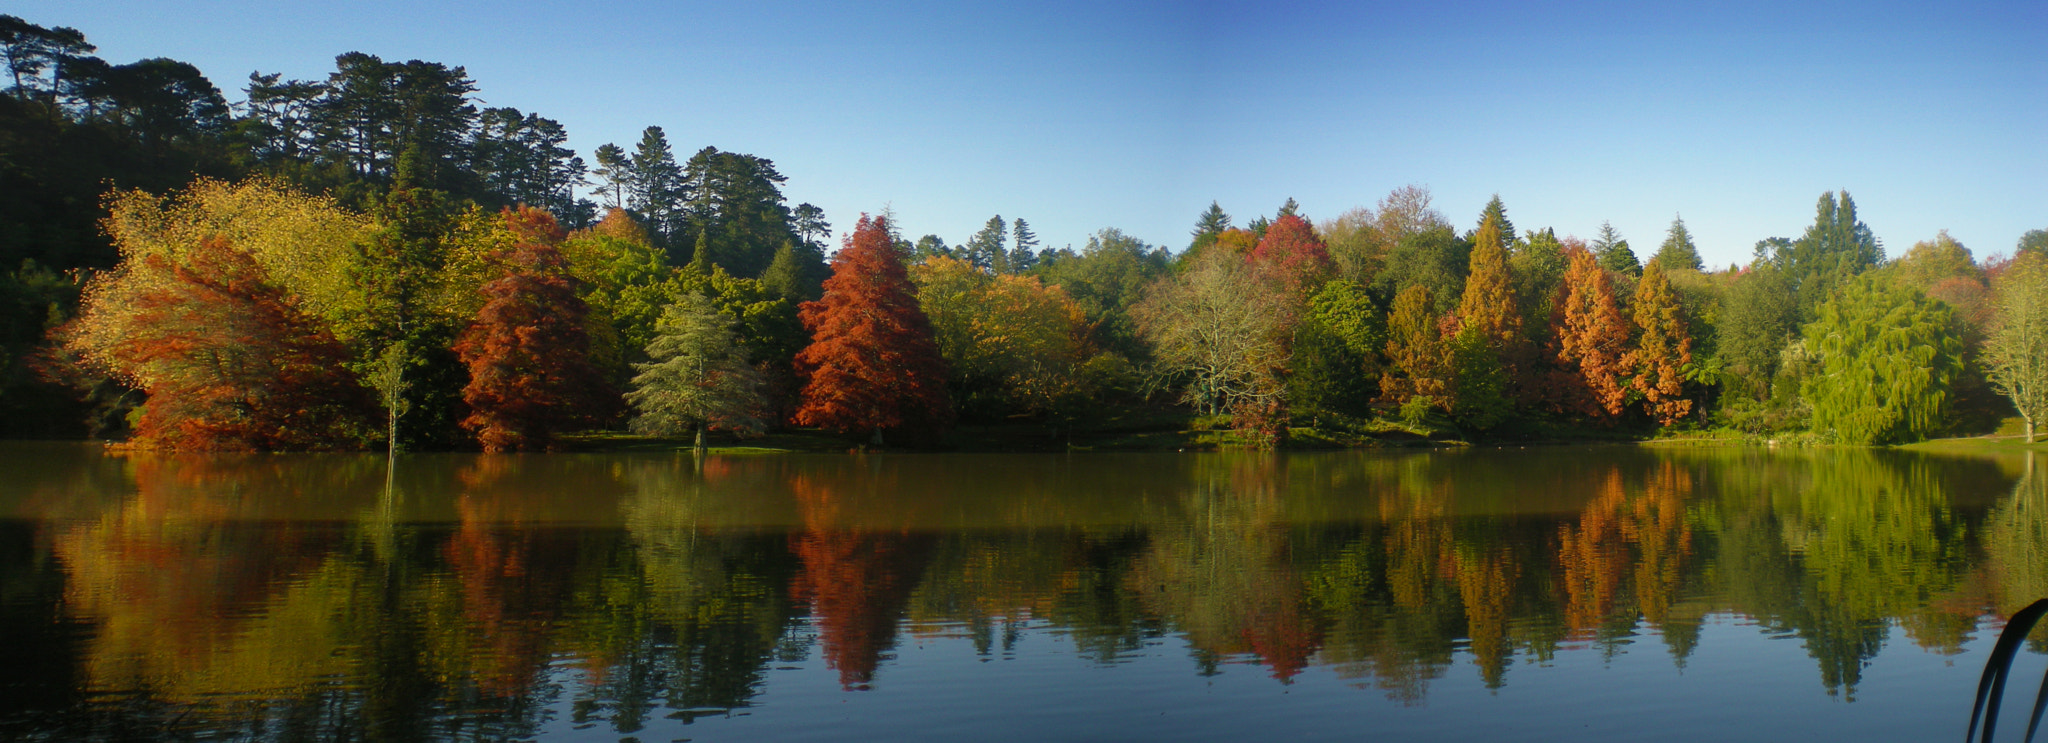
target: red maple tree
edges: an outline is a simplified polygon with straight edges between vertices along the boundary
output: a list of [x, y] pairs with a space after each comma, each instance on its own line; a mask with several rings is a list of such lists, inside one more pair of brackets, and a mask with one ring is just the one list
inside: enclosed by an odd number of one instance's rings
[[795, 365], [805, 381], [794, 419], [799, 425], [816, 426], [845, 433], [869, 431], [878, 446], [884, 429], [907, 427], [938, 428], [950, 422], [951, 404], [944, 385], [946, 371], [929, 320], [916, 301], [915, 289], [889, 235], [886, 218], [864, 216], [832, 260], [833, 275], [823, 283], [824, 297], [800, 306], [800, 318], [814, 341], [796, 356]]
[[506, 274], [481, 288], [488, 300], [454, 346], [472, 376], [462, 395], [472, 412], [460, 424], [477, 434], [480, 444], [489, 452], [551, 448], [555, 434], [597, 421], [604, 401], [615, 397], [590, 358], [585, 319], [589, 309], [576, 293], [575, 280], [567, 274], [567, 262], [556, 247], [564, 233], [547, 212], [529, 207], [506, 211], [503, 218], [515, 236], [513, 246], [497, 256]]

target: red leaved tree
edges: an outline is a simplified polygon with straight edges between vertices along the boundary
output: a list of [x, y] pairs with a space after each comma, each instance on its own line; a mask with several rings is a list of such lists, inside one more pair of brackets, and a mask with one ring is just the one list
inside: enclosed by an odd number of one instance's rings
[[151, 448], [182, 450], [273, 450], [357, 447], [369, 436], [369, 417], [374, 408], [368, 391], [345, 371], [348, 351], [319, 323], [297, 307], [250, 256], [217, 236], [203, 240], [180, 260], [154, 253], [89, 289], [81, 319], [66, 331], [68, 346], [148, 392], [150, 398], [135, 432], [135, 443]]
[[816, 426], [845, 433], [870, 431], [877, 446], [882, 443], [882, 430], [910, 426], [938, 428], [951, 421], [951, 404], [945, 388], [946, 371], [928, 319], [917, 303], [914, 287], [894, 247], [885, 218], [862, 216], [855, 230], [832, 260], [833, 275], [823, 283], [824, 297], [800, 306], [800, 317], [814, 341], [794, 358], [799, 373], [806, 379], [794, 419], [799, 425]]
[[1318, 287], [1334, 273], [1335, 265], [1324, 242], [1306, 220], [1293, 214], [1284, 214], [1273, 222], [1250, 255], [1250, 260], [1278, 280], [1291, 297], [1300, 297], [1306, 292]]
[[564, 232], [545, 211], [529, 207], [505, 211], [503, 217], [516, 238], [512, 246], [496, 257], [506, 273], [481, 289], [487, 301], [454, 347], [472, 377], [462, 393], [472, 412], [460, 425], [475, 433], [486, 452], [498, 452], [551, 448], [555, 434], [597, 422], [614, 396], [591, 359], [585, 321], [589, 309], [577, 295], [575, 280], [567, 274], [567, 263], [557, 247]]

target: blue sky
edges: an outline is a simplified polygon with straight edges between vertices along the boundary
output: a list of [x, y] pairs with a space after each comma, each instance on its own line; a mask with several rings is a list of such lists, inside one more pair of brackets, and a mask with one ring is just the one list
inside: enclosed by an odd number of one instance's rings
[[609, 141], [631, 146], [646, 125], [662, 125], [681, 156], [707, 145], [772, 158], [786, 176], [789, 201], [816, 203], [842, 232], [863, 212], [893, 207], [905, 232], [960, 242], [994, 214], [1028, 219], [1046, 246], [1081, 245], [1093, 231], [1111, 226], [1156, 244], [1182, 248], [1198, 213], [1215, 199], [1242, 224], [1293, 196], [1312, 219], [1329, 218], [1408, 183], [1430, 186], [1438, 208], [1464, 229], [1497, 192], [1515, 225], [1589, 237], [1607, 219], [1646, 256], [1680, 213], [1711, 264], [1745, 261], [1757, 239], [1801, 233], [1821, 192], [1844, 188], [1893, 256], [1944, 228], [1980, 255], [2009, 251], [2022, 232], [2048, 225], [2048, 3], [1759, 3], [1570, 3], [1257, 4], [1253, 3], [678, 3], [180, 2], [16, 0], [9, 11], [37, 24], [78, 27], [112, 63], [162, 55], [194, 63], [236, 100], [251, 70], [319, 79], [345, 51], [466, 66], [487, 105], [515, 107], [563, 121], [581, 154]]

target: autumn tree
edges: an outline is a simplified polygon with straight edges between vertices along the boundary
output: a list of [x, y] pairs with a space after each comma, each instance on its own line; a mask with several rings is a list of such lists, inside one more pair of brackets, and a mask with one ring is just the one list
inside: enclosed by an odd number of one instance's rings
[[937, 256], [911, 269], [912, 280], [918, 287], [918, 303], [932, 323], [938, 347], [949, 368], [949, 392], [964, 416], [1000, 417], [1016, 413], [1043, 413], [1071, 386], [1076, 366], [1087, 359], [1087, 323], [1082, 310], [1057, 287], [1046, 287], [1034, 277], [994, 276], [962, 260]]
[[1997, 319], [1987, 340], [1985, 356], [1994, 387], [2011, 400], [2025, 422], [2027, 441], [2034, 442], [2038, 426], [2048, 414], [2048, 256], [2027, 252], [2006, 270], [1996, 284]]
[[485, 303], [453, 347], [471, 375], [462, 395], [472, 412], [460, 424], [474, 433], [487, 453], [552, 448], [556, 434], [600, 421], [610, 395], [607, 383], [589, 358], [590, 342], [585, 323], [588, 307], [577, 295], [577, 286], [557, 245], [565, 237], [551, 216], [535, 208], [504, 211], [503, 218], [518, 238], [499, 258], [502, 275], [481, 288]]
[[1949, 397], [1949, 386], [1961, 366], [1961, 340], [1949, 331], [1954, 320], [1950, 308], [1913, 290], [1893, 287], [1867, 276], [1852, 279], [1820, 309], [1818, 318], [1804, 328], [1806, 344], [1819, 357], [1820, 371], [1803, 382], [1801, 394], [1813, 407], [1813, 427], [1853, 444], [1884, 444], [1918, 440], [1939, 429]]
[[1334, 273], [1334, 267], [1324, 243], [1306, 220], [1289, 212], [1275, 219], [1249, 258], [1279, 282], [1279, 287], [1293, 297], [1299, 297], [1321, 286], [1322, 282]]
[[1559, 360], [1577, 371], [1580, 380], [1591, 394], [1591, 406], [1582, 411], [1590, 417], [1612, 417], [1621, 414], [1628, 400], [1628, 374], [1625, 357], [1628, 352], [1630, 329], [1615, 297], [1609, 274], [1590, 251], [1574, 251], [1570, 257], [1570, 266], [1565, 277], [1566, 297], [1559, 317], [1560, 327], [1556, 333]]
[[1637, 341], [1634, 349], [1623, 356], [1622, 367], [1633, 371], [1630, 386], [1642, 396], [1646, 411], [1662, 425], [1668, 426], [1690, 413], [1694, 401], [1681, 397], [1688, 367], [1692, 364], [1692, 339], [1684, 313], [1667, 277], [1663, 263], [1653, 261], [1647, 267], [1634, 298], [1633, 315]]
[[147, 253], [90, 283], [81, 316], [65, 333], [68, 345], [86, 358], [147, 392], [151, 396], [135, 432], [136, 443], [153, 448], [196, 450], [272, 450], [358, 447], [371, 436], [369, 393], [347, 371], [348, 350], [314, 318], [299, 308], [250, 255], [216, 235], [179, 254]]
[[1386, 361], [1388, 366], [1380, 381], [1381, 402], [1396, 406], [1405, 406], [1418, 401], [1427, 406], [1445, 407], [1448, 401], [1446, 354], [1438, 323], [1432, 309], [1434, 304], [1429, 288], [1424, 285], [1412, 285], [1402, 290], [1395, 299], [1387, 322]]
[[1153, 351], [1158, 374], [1181, 383], [1185, 401], [1212, 415], [1220, 412], [1261, 408], [1279, 401], [1284, 394], [1280, 374], [1286, 359], [1286, 332], [1292, 322], [1293, 302], [1270, 288], [1253, 268], [1234, 256], [1218, 252], [1203, 257], [1181, 275], [1157, 284], [1132, 314]]
[[762, 375], [749, 364], [744, 349], [738, 345], [729, 318], [721, 314], [708, 296], [690, 292], [665, 310], [656, 327], [658, 334], [646, 349], [651, 361], [633, 365], [637, 373], [624, 400], [636, 411], [631, 427], [639, 433], [670, 436], [693, 432], [696, 448], [704, 448], [706, 429], [714, 427], [755, 433], [765, 427], [759, 415], [765, 404]]
[[914, 287], [894, 245], [887, 218], [863, 216], [841, 250], [833, 256], [833, 276], [825, 282], [823, 298], [802, 304], [799, 315], [814, 341], [796, 356], [795, 362], [805, 382], [794, 418], [799, 425], [817, 426], [841, 432], [870, 431], [873, 443], [881, 445], [885, 429], [912, 426], [928, 429], [945, 425], [951, 418], [951, 403], [945, 388], [946, 371], [928, 318], [917, 304]]

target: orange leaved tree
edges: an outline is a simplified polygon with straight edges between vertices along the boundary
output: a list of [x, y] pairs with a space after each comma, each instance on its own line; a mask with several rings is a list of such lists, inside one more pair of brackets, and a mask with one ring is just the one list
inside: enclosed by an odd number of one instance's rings
[[1631, 330], [1617, 302], [1609, 275], [1590, 251], [1572, 250], [1565, 279], [1566, 299], [1559, 318], [1563, 324], [1555, 330], [1559, 348], [1558, 359], [1569, 367], [1576, 366], [1593, 399], [1593, 405], [1584, 411], [1591, 418], [1619, 416], [1628, 401], [1628, 372], [1626, 361]]
[[549, 448], [556, 433], [596, 422], [614, 396], [589, 356], [590, 343], [585, 324], [588, 307], [577, 295], [575, 280], [568, 274], [566, 261], [557, 247], [564, 232], [545, 211], [528, 207], [504, 212], [503, 217], [514, 236], [513, 246], [494, 257], [504, 273], [481, 289], [486, 302], [454, 347], [472, 377], [462, 393], [472, 412], [460, 425], [476, 434], [485, 451], [497, 452]]
[[135, 433], [135, 443], [146, 447], [181, 450], [270, 450], [359, 447], [369, 435], [370, 394], [344, 369], [348, 351], [318, 321], [300, 309], [250, 255], [217, 236], [204, 239], [181, 255], [149, 253], [94, 281], [87, 291], [81, 317], [64, 331], [69, 348], [150, 394]]
[[822, 298], [800, 306], [800, 318], [814, 341], [794, 358], [798, 371], [806, 380], [794, 418], [799, 425], [816, 426], [845, 433], [869, 431], [875, 444], [882, 444], [882, 430], [910, 426], [937, 428], [949, 422], [952, 407], [945, 387], [946, 371], [928, 318], [918, 305], [914, 287], [889, 235], [886, 217], [863, 217], [832, 261], [833, 275], [824, 282]]

